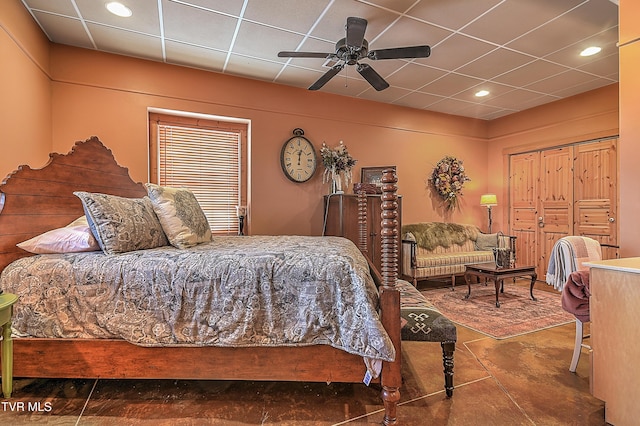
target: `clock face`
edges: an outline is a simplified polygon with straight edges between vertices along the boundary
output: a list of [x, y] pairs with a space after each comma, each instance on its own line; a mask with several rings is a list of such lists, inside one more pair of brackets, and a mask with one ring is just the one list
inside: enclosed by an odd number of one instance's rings
[[283, 146], [281, 152], [281, 164], [283, 171], [288, 178], [295, 182], [304, 182], [310, 179], [313, 175], [317, 166], [317, 158], [315, 150], [311, 142], [304, 137], [300, 136], [294, 136], [287, 141]]

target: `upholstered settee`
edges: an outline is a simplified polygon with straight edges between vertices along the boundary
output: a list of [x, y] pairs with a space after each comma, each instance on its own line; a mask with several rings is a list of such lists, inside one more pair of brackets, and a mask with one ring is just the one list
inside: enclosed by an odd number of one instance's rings
[[466, 265], [494, 261], [494, 248], [505, 248], [510, 249], [515, 245], [511, 237], [500, 234], [482, 234], [476, 225], [434, 222], [407, 224], [402, 226], [402, 274], [411, 279], [415, 287], [418, 280], [447, 277], [451, 278], [452, 287], [454, 287], [456, 276], [464, 274]]

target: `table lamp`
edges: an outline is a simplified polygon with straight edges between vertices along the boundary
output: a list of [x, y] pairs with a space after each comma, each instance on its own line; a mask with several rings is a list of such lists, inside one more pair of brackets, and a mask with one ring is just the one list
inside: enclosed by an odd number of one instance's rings
[[481, 196], [480, 205], [487, 207], [488, 213], [488, 233], [492, 233], [492, 207], [497, 205], [497, 196], [494, 194], [485, 194]]

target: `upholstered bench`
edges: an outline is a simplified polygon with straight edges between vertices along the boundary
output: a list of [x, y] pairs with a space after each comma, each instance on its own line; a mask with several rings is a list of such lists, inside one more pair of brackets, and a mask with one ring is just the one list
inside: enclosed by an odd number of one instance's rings
[[453, 371], [455, 346], [457, 339], [457, 330], [455, 324], [442, 314], [412, 285], [408, 282], [403, 280], [397, 280], [397, 288], [400, 292], [401, 314], [401, 340], [408, 341], [439, 342], [442, 346], [446, 397], [451, 397], [453, 393]]

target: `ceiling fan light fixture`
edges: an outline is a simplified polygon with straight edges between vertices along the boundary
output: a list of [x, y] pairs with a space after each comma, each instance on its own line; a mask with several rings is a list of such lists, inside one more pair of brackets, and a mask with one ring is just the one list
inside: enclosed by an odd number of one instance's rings
[[597, 46], [591, 46], [586, 48], [580, 52], [580, 56], [581, 56], [585, 57], [594, 55], [598, 53], [602, 50], [602, 48]]
[[491, 93], [487, 90], [483, 90], [485, 89], [481, 90], [480, 90], [477, 92], [475, 94], [476, 97], [483, 97], [488, 95]]
[[120, 17], [128, 17], [132, 16], [132, 12], [130, 8], [119, 2], [114, 1], [106, 3], [105, 7], [113, 14]]

